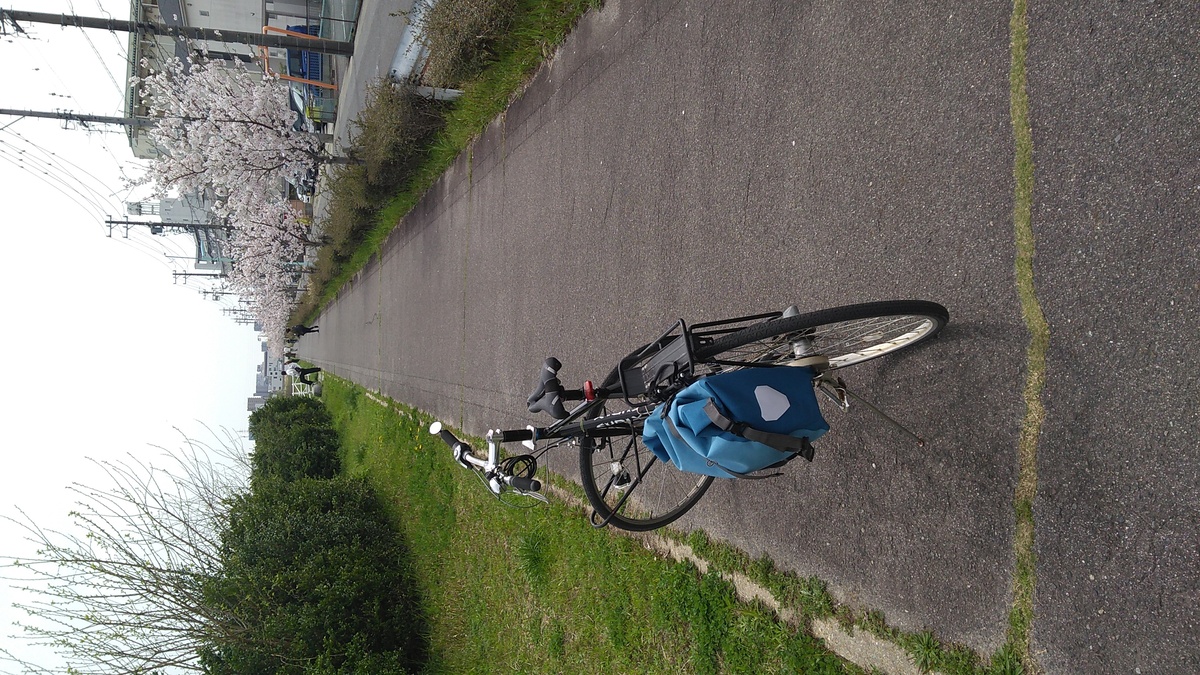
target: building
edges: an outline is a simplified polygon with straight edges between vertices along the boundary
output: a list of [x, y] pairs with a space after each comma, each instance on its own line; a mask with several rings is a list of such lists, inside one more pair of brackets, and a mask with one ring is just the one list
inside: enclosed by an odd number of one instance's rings
[[271, 395], [282, 389], [284, 381], [282, 367], [282, 360], [278, 358], [271, 358], [268, 349], [267, 342], [262, 342], [261, 347], [264, 361], [256, 366], [256, 384], [254, 396], [248, 398], [247, 405], [247, 410], [252, 412], [262, 406]]
[[[132, 0], [130, 14], [131, 21], [156, 23], [168, 26], [185, 26], [254, 33], [262, 32], [267, 25], [281, 28], [294, 24], [322, 26], [322, 0], [293, 0], [286, 2], [249, 0]], [[210, 57], [245, 60], [257, 57], [259, 48], [251, 45], [223, 42], [203, 44], [191, 43], [183, 39], [141, 31], [128, 35], [128, 78], [145, 77], [152, 70], [162, 70], [168, 59], [178, 59], [185, 62], [192, 53], [205, 49]], [[130, 146], [136, 156], [142, 159], [152, 159], [158, 156], [158, 151], [150, 141], [145, 127], [129, 126], [127, 130]], [[127, 117], [148, 117], [148, 110], [140, 95], [139, 87], [127, 85], [125, 111]], [[284, 69], [287, 56], [283, 50], [275, 50], [273, 56]]]
[[195, 243], [196, 256], [194, 265], [195, 269], [219, 271], [228, 275], [233, 261], [228, 246], [228, 231], [220, 220], [211, 212], [212, 202], [206, 195], [193, 194], [173, 198], [127, 203], [126, 207], [129, 215], [159, 217], [161, 224], [150, 224], [151, 232], [155, 234], [169, 234], [190, 233]]

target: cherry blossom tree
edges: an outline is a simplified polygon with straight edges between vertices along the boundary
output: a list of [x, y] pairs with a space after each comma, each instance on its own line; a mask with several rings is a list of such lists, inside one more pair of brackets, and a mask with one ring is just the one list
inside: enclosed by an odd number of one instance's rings
[[271, 239], [280, 239], [285, 245], [298, 246], [318, 246], [325, 242], [320, 238], [312, 239], [310, 219], [292, 204], [277, 196], [255, 194], [253, 203], [242, 203], [231, 216], [230, 222], [242, 237], [248, 240]]
[[240, 62], [213, 61], [197, 57], [186, 63], [173, 59], [166, 68], [137, 81], [150, 116], [157, 119], [148, 134], [161, 153], [146, 177], [162, 190], [175, 189], [182, 193], [210, 190], [217, 196], [218, 208], [236, 209], [244, 195], [277, 192], [285, 179], [298, 180], [325, 157], [315, 134], [293, 129], [296, 114], [289, 105], [289, 88], [277, 79], [252, 71]]
[[296, 286], [307, 269], [304, 259], [321, 242], [311, 238], [309, 222], [296, 208], [278, 198], [267, 197], [246, 205], [229, 219], [233, 227], [228, 245], [233, 262], [229, 280], [231, 288], [250, 301], [250, 309], [262, 325], [273, 353], [279, 355], [287, 322], [295, 302]]
[[157, 123], [148, 134], [161, 152], [144, 181], [154, 183], [161, 193], [173, 190], [183, 193], [202, 191], [214, 196], [214, 212], [232, 227], [229, 248], [234, 263], [229, 286], [250, 301], [250, 308], [263, 326], [273, 353], [279, 355], [307, 249], [320, 243], [312, 238], [309, 222], [282, 198], [284, 180], [299, 182], [317, 162], [332, 161], [322, 151], [316, 135], [292, 127], [297, 115], [288, 104], [289, 89], [276, 79], [249, 69], [240, 62], [229, 63], [198, 58], [186, 63], [174, 61], [165, 69], [138, 80], [142, 95]]

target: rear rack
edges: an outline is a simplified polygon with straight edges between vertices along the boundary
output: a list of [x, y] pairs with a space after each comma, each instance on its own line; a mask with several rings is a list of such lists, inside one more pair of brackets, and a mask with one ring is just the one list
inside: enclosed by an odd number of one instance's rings
[[743, 329], [752, 324], [781, 317], [781, 312], [771, 312], [718, 321], [699, 323], [689, 327], [681, 318], [656, 339], [623, 359], [617, 369], [625, 401], [631, 406], [664, 401], [681, 389], [694, 381], [694, 351], [711, 343], [717, 338]]
[[693, 380], [693, 361], [688, 328], [683, 320], [679, 319], [674, 325], [652, 342], [622, 359], [618, 367], [621, 388], [626, 402], [632, 407], [652, 401], [662, 401]]
[[753, 324], [780, 318], [784, 313], [777, 311], [766, 313], [746, 316], [718, 321], [699, 323], [692, 325], [690, 331], [692, 338], [692, 349], [696, 350], [711, 343], [716, 339], [725, 335], [742, 330]]

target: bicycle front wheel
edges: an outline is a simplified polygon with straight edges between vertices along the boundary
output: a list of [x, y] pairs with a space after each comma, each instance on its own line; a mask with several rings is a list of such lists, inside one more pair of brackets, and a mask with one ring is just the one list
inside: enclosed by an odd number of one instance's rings
[[698, 502], [713, 481], [713, 477], [679, 471], [672, 463], [660, 461], [642, 442], [640, 424], [630, 424], [630, 434], [599, 438], [585, 437], [580, 439], [580, 474], [585, 493], [593, 508], [592, 524], [606, 523], [618, 528], [631, 531], [647, 531], [662, 527], [678, 519]]
[[829, 359], [829, 369], [843, 368], [909, 347], [934, 337], [948, 323], [949, 315], [945, 307], [929, 301], [886, 301], [839, 307], [795, 316], [775, 318], [721, 337], [695, 349], [695, 361], [708, 365], [712, 372], [745, 367], [787, 365], [818, 356]]

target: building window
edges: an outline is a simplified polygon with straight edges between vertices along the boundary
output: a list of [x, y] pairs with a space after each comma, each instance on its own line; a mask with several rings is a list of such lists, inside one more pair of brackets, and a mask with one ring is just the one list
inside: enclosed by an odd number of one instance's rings
[[210, 12], [207, 10], [199, 10], [199, 12], [200, 16], [204, 16], [206, 17], [210, 16]]

